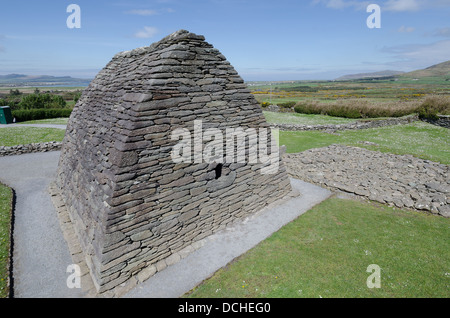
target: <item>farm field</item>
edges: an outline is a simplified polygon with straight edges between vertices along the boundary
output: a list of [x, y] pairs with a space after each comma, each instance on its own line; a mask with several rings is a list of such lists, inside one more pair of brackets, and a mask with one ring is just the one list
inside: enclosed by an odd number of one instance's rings
[[364, 99], [373, 102], [389, 102], [401, 100], [406, 101], [415, 101], [427, 95], [450, 95], [450, 82], [445, 80], [440, 77], [434, 78], [426, 78], [417, 80], [405, 78], [401, 78], [397, 80], [365, 80], [343, 81], [302, 81], [262, 83], [264, 82], [249, 82], [249, 88], [259, 102], [280, 103], [290, 101], [308, 101], [315, 100], [326, 103], [340, 99]]
[[251, 83], [247, 85], [264, 110], [271, 110], [268, 105], [278, 105], [281, 112], [296, 112], [306, 114], [325, 114], [338, 117], [355, 118], [398, 117], [416, 113], [428, 116], [430, 111], [445, 115], [450, 115], [450, 82], [441, 78], [433, 78], [415, 79], [400, 78], [393, 80], [369, 80], [304, 82], [306, 81], [291, 82], [257, 83]]

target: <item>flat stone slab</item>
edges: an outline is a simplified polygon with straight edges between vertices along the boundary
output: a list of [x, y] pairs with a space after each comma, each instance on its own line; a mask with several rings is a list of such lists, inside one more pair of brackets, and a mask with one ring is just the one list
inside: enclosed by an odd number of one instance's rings
[[[52, 203], [48, 188], [56, 173], [60, 152], [38, 153], [4, 157], [0, 157], [0, 181], [14, 189], [16, 194], [16, 203], [14, 217], [14, 237], [13, 276], [14, 298], [75, 298], [92, 296], [83, 290], [75, 288], [71, 289], [67, 287], [68, 272], [67, 267], [74, 263], [63, 235], [55, 209]], [[192, 253], [164, 269], [129, 291], [124, 297], [155, 297], [172, 298], [181, 296], [235, 258], [253, 247], [279, 229], [331, 195], [330, 191], [296, 179], [291, 179], [291, 185], [302, 194], [291, 198], [282, 204], [259, 212], [246, 219], [236, 222], [234, 226], [207, 238], [202, 241], [202, 246]]]
[[398, 155], [367, 150], [362, 148], [339, 145], [332, 145], [322, 148], [310, 149], [300, 153], [284, 155], [284, 163], [289, 174], [293, 177], [325, 187], [335, 191], [341, 191], [359, 196], [371, 200], [402, 208], [407, 208], [426, 211], [446, 217], [450, 217], [450, 166], [414, 157], [410, 155]]

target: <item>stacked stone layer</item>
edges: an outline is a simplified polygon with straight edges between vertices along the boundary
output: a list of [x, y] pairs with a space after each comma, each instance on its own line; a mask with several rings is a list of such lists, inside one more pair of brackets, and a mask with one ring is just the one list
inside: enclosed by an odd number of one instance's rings
[[70, 118], [63, 144], [55, 186], [68, 209], [94, 282], [99, 292], [107, 291], [124, 282], [144, 269], [167, 258], [195, 242], [212, 234], [237, 218], [250, 214], [283, 197], [291, 191], [288, 176], [281, 162], [277, 174], [261, 174], [261, 164], [235, 163], [222, 163], [220, 178], [216, 174], [217, 163], [175, 163], [171, 156], [171, 151], [178, 140], [171, 140], [171, 133], [178, 128], [186, 128], [193, 134], [194, 120], [201, 120], [204, 130], [210, 128], [224, 129], [228, 127], [255, 128], [269, 128], [257, 103], [239, 75], [221, 53], [200, 36], [184, 31], [179, 31], [150, 46], [117, 54], [84, 91]]
[[53, 151], [57, 151], [61, 149], [61, 142], [46, 142], [44, 143], [35, 143], [23, 145], [9, 146], [0, 146], [0, 157], [4, 156], [17, 155], [25, 154], [30, 153], [44, 152]]
[[375, 201], [392, 205], [398, 207], [426, 211], [446, 217], [450, 217], [450, 166], [443, 164], [417, 158], [410, 155], [397, 155], [368, 150], [361, 148], [338, 145], [332, 145], [324, 148], [309, 149], [301, 153], [284, 155], [284, 160], [288, 173], [293, 177], [328, 188], [353, 194]]

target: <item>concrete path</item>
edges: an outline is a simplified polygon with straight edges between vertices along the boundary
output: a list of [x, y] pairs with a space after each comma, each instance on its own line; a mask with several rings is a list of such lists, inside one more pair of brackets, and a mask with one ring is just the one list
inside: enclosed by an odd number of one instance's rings
[[69, 274], [66, 273], [67, 266], [73, 263], [61, 230], [55, 209], [54, 209], [47, 189], [50, 181], [54, 178], [60, 152], [48, 152], [46, 153], [26, 154], [18, 156], [12, 156], [0, 157], [0, 181], [14, 189], [16, 194], [16, 203], [14, 215], [13, 256], [13, 277], [14, 297], [38, 298], [57, 297], [79, 297], [83, 296], [80, 289], [68, 289], [66, 282]]
[[[66, 272], [68, 266], [73, 263], [47, 189], [56, 172], [60, 152], [49, 152], [16, 156], [0, 157], [0, 181], [14, 189], [17, 197], [15, 210], [14, 231], [13, 277], [14, 297], [41, 298], [55, 298], [82, 297], [86, 296], [81, 289], [69, 289], [66, 282], [70, 274]], [[302, 194], [276, 207], [264, 210], [226, 230], [207, 238], [205, 245], [177, 263], [158, 273], [126, 294], [125, 297], [149, 297], [172, 298], [179, 297], [187, 292], [238, 256], [250, 249], [279, 229], [331, 195], [330, 191], [292, 178], [290, 184]]]

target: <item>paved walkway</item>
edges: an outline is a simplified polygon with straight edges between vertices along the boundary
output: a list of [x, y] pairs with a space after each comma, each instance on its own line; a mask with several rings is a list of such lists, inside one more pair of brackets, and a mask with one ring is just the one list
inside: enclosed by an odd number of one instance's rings
[[16, 204], [14, 213], [13, 258], [13, 277], [14, 297], [25, 297], [29, 298], [40, 297], [82, 297], [81, 290], [67, 288], [66, 281], [68, 276], [66, 272], [67, 266], [73, 263], [61, 230], [58, 219], [47, 190], [49, 183], [54, 177], [59, 158], [60, 152], [49, 152], [14, 156], [0, 157], [0, 181], [14, 189], [16, 194]]
[[[41, 298], [53, 298], [86, 297], [85, 293], [80, 289], [68, 289], [66, 282], [70, 274], [66, 272], [68, 266], [73, 263], [47, 189], [50, 182], [54, 177], [58, 163], [60, 152], [49, 152], [5, 157], [0, 157], [0, 181], [15, 189], [17, 200], [15, 209], [14, 230], [13, 278], [14, 297]], [[222, 267], [266, 238], [286, 224], [330, 196], [331, 192], [314, 185], [291, 178], [291, 183], [301, 194], [274, 208], [264, 210], [226, 230], [209, 237], [205, 245], [176, 264], [170, 266], [128, 292], [124, 297], [150, 297], [171, 298], [180, 297]]]

